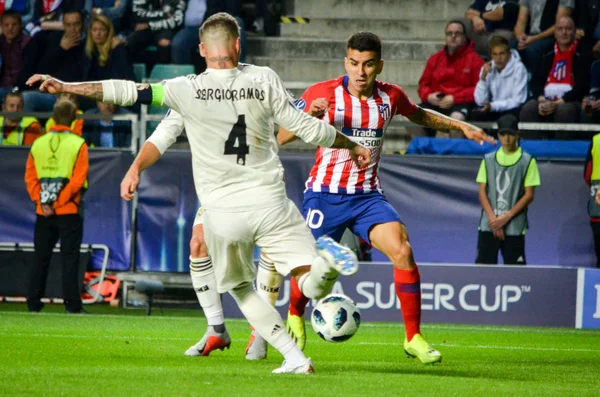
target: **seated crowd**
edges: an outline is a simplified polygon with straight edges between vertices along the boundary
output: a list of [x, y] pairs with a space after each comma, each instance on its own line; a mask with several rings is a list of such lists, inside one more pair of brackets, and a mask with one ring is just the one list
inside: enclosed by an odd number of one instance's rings
[[[600, 16], [595, 2], [583, 0], [474, 0], [463, 18], [451, 21], [445, 27], [445, 46], [429, 58], [418, 85], [421, 106], [435, 110], [457, 119], [478, 122], [493, 122], [505, 114], [512, 114], [523, 122], [600, 123], [600, 60], [594, 61], [600, 54]], [[0, 89], [3, 111], [49, 112], [57, 98], [24, 85], [27, 78], [36, 73], [50, 74], [64, 81], [87, 81], [113, 78], [135, 80], [133, 63], [145, 63], [148, 70], [156, 63], [196, 64], [201, 71], [198, 53], [198, 28], [206, 17], [222, 10], [240, 16], [240, 0], [166, 0], [159, 2], [148, 0], [16, 0], [0, 15], [0, 54], [1, 58]], [[85, 137], [90, 145], [106, 147], [123, 146], [131, 142], [128, 123], [109, 118], [102, 120], [80, 121], [75, 131]], [[26, 117], [20, 119], [4, 119], [0, 144], [28, 144], [51, 126], [51, 119], [43, 126], [36, 118]], [[77, 104], [80, 113], [103, 115], [126, 114], [140, 109], [124, 109], [83, 99]], [[592, 133], [560, 131], [522, 131], [524, 139], [591, 139]], [[411, 128], [411, 135], [462, 137], [460, 132], [446, 133]]]
[[[166, 0], [159, 2], [148, 0], [15, 0], [5, 9], [0, 9], [0, 100], [4, 112], [50, 112], [55, 102], [65, 99], [75, 102], [79, 114], [97, 115], [92, 119], [78, 119], [72, 126], [73, 132], [84, 137], [90, 146], [103, 147], [123, 147], [131, 144], [131, 122], [109, 118], [103, 119], [99, 115], [118, 115], [139, 112], [139, 108], [126, 109], [83, 99], [57, 97], [27, 87], [25, 83], [29, 76], [38, 73], [51, 75], [64, 81], [84, 81], [108, 79], [121, 79], [136, 80], [133, 63], [143, 63], [147, 71], [157, 64], [200, 64], [193, 57], [198, 57], [198, 29], [205, 18], [218, 12], [227, 12], [240, 16], [240, 2], [235, 0]], [[38, 120], [33, 117], [12, 117], [2, 117], [3, 132], [0, 136], [0, 145], [31, 145], [34, 140], [54, 125], [54, 120]]]
[[[451, 21], [445, 27], [445, 46], [429, 59], [419, 82], [418, 91], [422, 106], [439, 111], [453, 118], [475, 122], [494, 122], [506, 114], [512, 114], [522, 122], [595, 123], [600, 122], [600, 60], [595, 61], [600, 55], [600, 18], [596, 3], [582, 0], [475, 0], [465, 13], [465, 18]], [[540, 130], [530, 131], [525, 130], [521, 135], [523, 139], [591, 139], [595, 132], [581, 132]], [[411, 135], [448, 136], [447, 133], [411, 128]], [[449, 136], [460, 137], [460, 132], [452, 132]]]

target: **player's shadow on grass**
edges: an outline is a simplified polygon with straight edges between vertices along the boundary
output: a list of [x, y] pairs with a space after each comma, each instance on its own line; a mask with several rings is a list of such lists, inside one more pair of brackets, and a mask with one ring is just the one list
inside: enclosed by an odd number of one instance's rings
[[510, 378], [511, 380], [524, 381], [530, 380], [529, 378], [511, 373], [510, 375], [505, 375], [501, 373], [491, 373], [491, 371], [455, 370], [444, 366], [444, 364], [437, 364], [437, 365], [422, 367], [413, 369], [405, 368], [380, 368], [372, 366], [360, 366], [358, 369], [355, 365], [352, 369], [366, 372], [405, 375], [418, 375], [442, 377], [477, 379], [491, 379], [504, 380]]

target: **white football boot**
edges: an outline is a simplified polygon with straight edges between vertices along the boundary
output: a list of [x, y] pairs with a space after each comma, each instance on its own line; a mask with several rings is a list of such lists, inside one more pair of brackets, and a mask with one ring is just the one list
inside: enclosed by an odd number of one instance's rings
[[311, 358], [307, 358], [306, 360], [299, 365], [294, 367], [290, 367], [284, 359], [282, 366], [272, 371], [272, 373], [277, 374], [296, 374], [311, 375], [315, 373], [313, 364]]

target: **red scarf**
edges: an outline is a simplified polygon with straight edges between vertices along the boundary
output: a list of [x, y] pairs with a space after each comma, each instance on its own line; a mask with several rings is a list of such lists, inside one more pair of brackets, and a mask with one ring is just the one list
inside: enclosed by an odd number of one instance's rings
[[554, 50], [554, 59], [552, 67], [548, 75], [546, 86], [550, 84], [567, 84], [573, 87], [574, 83], [574, 78], [572, 72], [573, 59], [576, 53], [578, 42], [576, 39], [566, 51], [560, 51], [557, 43], [555, 41]]
[[45, 15], [50, 13], [56, 10], [60, 5], [62, 1], [63, 0], [43, 0], [42, 3], [42, 15]]

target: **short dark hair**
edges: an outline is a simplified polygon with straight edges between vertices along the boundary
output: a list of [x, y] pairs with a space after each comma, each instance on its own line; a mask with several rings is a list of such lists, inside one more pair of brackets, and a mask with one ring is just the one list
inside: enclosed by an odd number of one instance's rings
[[466, 35], [466, 29], [465, 25], [462, 21], [458, 20], [452, 20], [448, 22], [445, 28], [445, 32], [451, 24], [457, 24], [461, 25], [464, 34], [465, 33]]
[[505, 38], [501, 36], [494, 36], [489, 40], [488, 45], [488, 47], [490, 51], [494, 48], [500, 46], [505, 46], [506, 48], [510, 48], [510, 44], [508, 40]]
[[18, 20], [21, 25], [22, 23], [22, 21], [21, 14], [13, 10], [6, 10], [0, 17], [0, 23], [4, 21], [5, 18], [13, 18]]
[[76, 112], [77, 108], [75, 104], [69, 100], [63, 100], [55, 103], [53, 113], [53, 118], [56, 124], [70, 126], [76, 118]]
[[84, 21], [85, 17], [82, 11], [78, 9], [72, 8], [67, 9], [63, 10], [63, 20], [65, 14], [71, 14], [78, 13], [82, 21]]
[[6, 93], [3, 99], [3, 102], [5, 102], [8, 97], [17, 97], [23, 100], [23, 96], [21, 92], [17, 90], [13, 90], [7, 93]]
[[240, 37], [240, 26], [235, 18], [231, 15], [227, 13], [223, 12], [219, 12], [206, 19], [202, 25], [199, 29], [200, 40], [202, 40], [203, 35], [207, 32], [214, 29], [221, 29], [225, 31], [231, 38], [236, 39]]
[[378, 58], [381, 59], [382, 46], [381, 41], [379, 37], [373, 33], [369, 32], [359, 32], [354, 34], [347, 39], [346, 46], [346, 50], [354, 49], [360, 52], [369, 51], [375, 52]]

